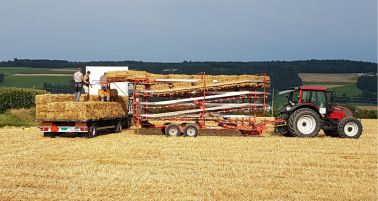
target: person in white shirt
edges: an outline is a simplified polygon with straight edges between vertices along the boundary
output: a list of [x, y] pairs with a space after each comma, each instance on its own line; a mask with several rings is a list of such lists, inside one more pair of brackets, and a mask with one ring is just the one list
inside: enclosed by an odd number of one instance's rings
[[75, 101], [80, 101], [80, 98], [83, 87], [83, 75], [81, 71], [81, 68], [78, 68], [77, 72], [74, 73], [73, 78], [73, 79], [75, 83]]

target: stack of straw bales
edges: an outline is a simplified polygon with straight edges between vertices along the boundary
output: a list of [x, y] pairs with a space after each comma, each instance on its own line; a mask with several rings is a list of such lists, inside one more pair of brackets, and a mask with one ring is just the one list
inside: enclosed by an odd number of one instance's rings
[[89, 96], [83, 95], [80, 102], [73, 102], [73, 95], [59, 94], [46, 94], [42, 95], [36, 95], [36, 118], [40, 120], [75, 120], [82, 121], [91, 120], [112, 118], [119, 117], [123, 117], [127, 115], [127, 97], [120, 97], [122, 96], [113, 97], [114, 102], [100, 102], [98, 96]]
[[[172, 83], [172, 85], [164, 84], [155, 85], [151, 86], [151, 90], [170, 90], [173, 84], [173, 89], [194, 88], [199, 87], [203, 85], [202, 75], [196, 75], [174, 74], [165, 74], [167, 75], [149, 73], [145, 71], [136, 71], [131, 70], [127, 71], [113, 71], [107, 73], [107, 78], [109, 82], [118, 81], [130, 81], [134, 79], [147, 79], [151, 80], [156, 79], [194, 79], [198, 80], [195, 84], [184, 82]], [[222, 88], [222, 86], [228, 87], [233, 84], [236, 87], [254, 87], [260, 84], [257, 82], [251, 82], [248, 80], [258, 80], [267, 82], [267, 87], [269, 87], [270, 77], [262, 75], [205, 75], [207, 88], [215, 87]]]

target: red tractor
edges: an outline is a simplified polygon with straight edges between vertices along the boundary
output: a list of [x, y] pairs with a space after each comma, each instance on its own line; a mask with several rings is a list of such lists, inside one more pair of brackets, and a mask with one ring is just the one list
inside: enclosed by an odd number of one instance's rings
[[313, 137], [317, 135], [322, 128], [324, 133], [328, 136], [347, 138], [359, 138], [362, 133], [362, 127], [361, 123], [358, 119], [354, 118], [351, 110], [345, 107], [334, 105], [335, 92], [325, 89], [327, 88], [307, 86], [301, 86], [292, 89], [280, 92], [279, 95], [288, 94], [288, 103], [281, 109], [279, 115], [275, 118], [285, 120], [285, 123], [281, 123], [275, 126], [275, 131], [286, 136], [305, 137]]

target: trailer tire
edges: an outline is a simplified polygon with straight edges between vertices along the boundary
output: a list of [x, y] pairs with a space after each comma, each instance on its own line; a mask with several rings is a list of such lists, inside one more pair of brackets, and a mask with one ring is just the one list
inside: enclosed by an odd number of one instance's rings
[[58, 133], [52, 132], [44, 132], [43, 135], [44, 137], [55, 138]]
[[196, 137], [198, 135], [199, 131], [198, 127], [194, 124], [189, 124], [185, 126], [183, 132], [185, 136], [190, 137]]
[[97, 126], [94, 124], [93, 123], [90, 127], [88, 132], [87, 135], [88, 138], [92, 138], [96, 136], [97, 134]]
[[172, 123], [168, 122], [166, 123], [164, 123], [162, 128], [161, 129], [161, 133], [164, 135], [166, 135], [165, 130], [167, 126], [168, 125]]
[[180, 135], [181, 131], [180, 132], [180, 127], [174, 124], [169, 124], [169, 125], [165, 127], [165, 133], [167, 137], [176, 137]]
[[131, 127], [132, 123], [132, 117], [128, 116], [130, 117], [127, 117], [125, 120], [125, 124], [124, 125], [125, 129], [127, 129]]
[[122, 132], [122, 128], [123, 130], [122, 125], [122, 121], [118, 121], [116, 124], [115, 130], [113, 130], [117, 133], [118, 133]]
[[351, 138], [356, 139], [360, 137], [362, 133], [362, 126], [361, 122], [357, 119], [353, 117], [349, 117], [345, 118], [341, 121], [338, 124], [338, 126], [337, 131], [339, 136], [343, 138]]
[[320, 129], [320, 118], [318, 114], [313, 110], [308, 108], [300, 108], [292, 113], [289, 118], [288, 124], [290, 133], [295, 136], [298, 137], [314, 137], [319, 133]]

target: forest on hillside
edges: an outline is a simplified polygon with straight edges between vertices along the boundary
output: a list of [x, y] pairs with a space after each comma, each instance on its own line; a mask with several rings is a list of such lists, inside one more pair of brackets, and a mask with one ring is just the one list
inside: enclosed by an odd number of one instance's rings
[[272, 87], [279, 90], [286, 89], [291, 87], [300, 85], [302, 81], [297, 73], [362, 73], [377, 72], [377, 63], [343, 60], [315, 60], [293, 61], [275, 61], [253, 62], [216, 62], [208, 61], [204, 62], [190, 61], [185, 61], [178, 63], [149, 62], [135, 61], [100, 61], [76, 62], [64, 60], [28, 59], [19, 59], [15, 58], [14, 60], [4, 61], [0, 62], [0, 67], [27, 67], [50, 68], [58, 68], [94, 66], [127, 66], [131, 69], [138, 70], [142, 70], [154, 73], [166, 74], [170, 73], [185, 74], [194, 74], [202, 72], [209, 74], [232, 74], [236, 75], [241, 74], [266, 74], [270, 76], [272, 80]]

